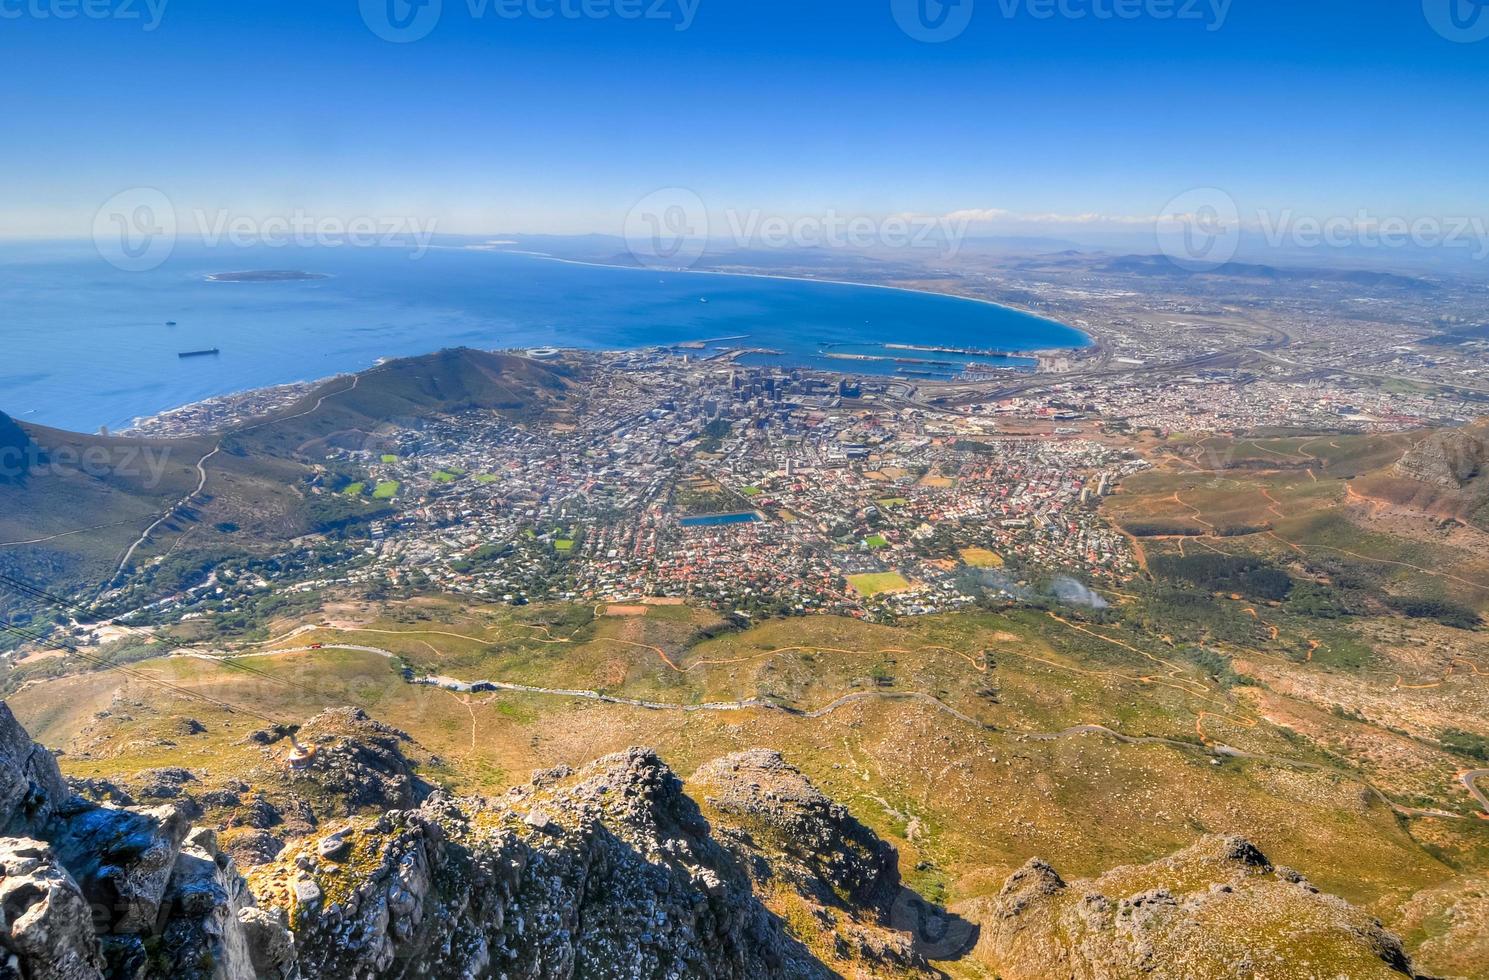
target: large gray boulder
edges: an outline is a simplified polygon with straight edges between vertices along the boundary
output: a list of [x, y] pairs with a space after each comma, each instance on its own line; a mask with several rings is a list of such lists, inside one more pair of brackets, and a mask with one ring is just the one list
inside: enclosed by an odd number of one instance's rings
[[180, 810], [172, 805], [150, 809], [127, 809], [107, 805], [97, 806], [80, 802], [59, 812], [52, 840], [60, 858], [79, 883], [107, 930], [116, 934], [145, 933], [153, 929], [160, 916], [162, 900], [190, 825]]
[[284, 980], [297, 975], [293, 944], [288, 930], [277, 919], [254, 907], [254, 901], [231, 858], [220, 850], [214, 832], [200, 827], [189, 835], [176, 860], [164, 898], [161, 932], [156, 956], [161, 972], [176, 980]]
[[58, 806], [66, 802], [71, 794], [50, 751], [33, 741], [5, 704], [0, 701], [0, 834], [15, 836], [34, 836], [36, 831], [47, 824]]
[[277, 916], [257, 909], [245, 882], [209, 831], [193, 831], [183, 809], [174, 805], [149, 809], [92, 803], [69, 792], [50, 751], [32, 741], [0, 701], [0, 819], [8, 836], [0, 836], [0, 980], [89, 980], [104, 977], [138, 980], [289, 980], [297, 975], [292, 936]]
[[0, 839], [0, 977], [33, 980], [97, 980], [103, 976], [104, 962], [92, 919], [92, 910], [75, 881], [59, 863], [51, 847], [42, 841], [20, 838]]

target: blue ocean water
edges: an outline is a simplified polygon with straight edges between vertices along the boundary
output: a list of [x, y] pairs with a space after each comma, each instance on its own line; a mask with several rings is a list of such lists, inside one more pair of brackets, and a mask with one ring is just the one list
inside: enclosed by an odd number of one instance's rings
[[[455, 345], [492, 349], [551, 345], [611, 350], [743, 336], [727, 344], [780, 350], [769, 362], [864, 374], [951, 368], [825, 358], [824, 351], [891, 355], [965, 364], [968, 356], [882, 349], [883, 342], [1015, 351], [1084, 345], [1087, 338], [1072, 328], [995, 305], [898, 290], [793, 280], [589, 266], [512, 253], [437, 247], [416, 260], [402, 249], [181, 247], [164, 266], [150, 272], [125, 272], [108, 265], [89, 244], [0, 247], [0, 410], [29, 422], [82, 431], [123, 427], [136, 418], [224, 393], [365, 369], [381, 358], [421, 354]], [[210, 274], [249, 270], [296, 270], [327, 275], [317, 280], [249, 283], [209, 282]], [[221, 356], [182, 360], [177, 352], [218, 348]]]

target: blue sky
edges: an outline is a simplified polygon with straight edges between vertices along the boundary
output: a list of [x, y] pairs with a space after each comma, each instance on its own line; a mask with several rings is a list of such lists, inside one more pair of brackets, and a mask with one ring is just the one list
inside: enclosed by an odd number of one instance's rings
[[[759, 209], [774, 215], [1005, 212], [1008, 228], [1049, 231], [1156, 213], [1174, 196], [1197, 186], [1221, 187], [1247, 209], [1276, 208], [1320, 215], [1485, 215], [1489, 40], [1457, 44], [1435, 31], [1421, 0], [1240, 0], [1171, 0], [1061, 0], [1069, 15], [1035, 16], [1054, 0], [975, 0], [965, 32], [940, 44], [916, 41], [897, 26], [890, 0], [566, 0], [605, 17], [539, 17], [562, 0], [491, 0], [443, 0], [440, 18], [420, 41], [390, 44], [370, 29], [356, 0], [0, 0], [0, 56], [11, 78], [0, 123], [0, 235], [84, 237], [101, 202], [136, 185], [161, 188], [180, 209], [228, 210], [236, 214], [405, 214], [435, 217], [446, 232], [619, 232], [627, 210], [643, 195], [671, 185], [695, 190], [713, 209]], [[58, 16], [87, 3], [105, 16]], [[620, 17], [633, 3], [663, 16]], [[1104, 16], [1121, 7], [1136, 17]]]

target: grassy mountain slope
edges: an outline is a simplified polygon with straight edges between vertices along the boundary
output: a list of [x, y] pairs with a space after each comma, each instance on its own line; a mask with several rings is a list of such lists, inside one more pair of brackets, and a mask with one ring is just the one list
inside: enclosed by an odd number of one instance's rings
[[319, 529], [326, 518], [307, 489], [317, 460], [335, 446], [359, 448], [378, 435], [430, 416], [475, 409], [493, 410], [513, 418], [534, 417], [565, 400], [570, 381], [555, 369], [525, 358], [461, 349], [389, 362], [361, 374], [327, 381], [295, 406], [222, 435], [173, 440], [143, 440], [80, 434], [20, 424], [0, 415], [0, 504], [0, 569], [43, 587], [66, 592], [109, 582], [126, 550], [160, 518], [165, 517], [131, 556], [130, 567], [139, 568], [169, 553], [185, 569], [201, 569], [220, 555], [260, 552]]
[[[8, 446], [9, 459], [22, 462], [17, 466], [6, 465], [7, 479], [0, 480], [0, 570], [43, 586], [66, 589], [105, 579], [125, 549], [150, 522], [197, 487], [196, 463], [212, 446], [205, 440], [147, 441], [78, 434], [34, 426], [21, 426], [0, 419], [0, 439]], [[0, 593], [0, 608], [7, 608], [7, 596]]]
[[[265, 723], [247, 710], [296, 723], [334, 703], [353, 703], [407, 731], [431, 758], [420, 775], [455, 792], [499, 794], [541, 767], [578, 764], [633, 744], [653, 744], [685, 774], [723, 755], [758, 746], [775, 748], [862, 823], [899, 850], [905, 883], [927, 899], [972, 915], [1030, 858], [1044, 857], [1072, 877], [1100, 878], [1116, 867], [1160, 861], [1210, 835], [1239, 835], [1406, 935], [1412, 952], [1430, 948], [1426, 969], [1457, 970], [1447, 937], [1476, 934], [1465, 922], [1489, 864], [1489, 825], [1451, 774], [1465, 763], [1396, 726], [1430, 700], [1471, 716], [1481, 684], [1466, 672], [1433, 691], [1395, 692], [1391, 676], [1253, 655], [1258, 685], [1227, 686], [1142, 631], [1065, 622], [1037, 612], [934, 617], [891, 628], [823, 617], [780, 621], [706, 638], [718, 624], [705, 611], [656, 606], [640, 617], [597, 617], [587, 608], [473, 608], [433, 598], [381, 606], [342, 605], [310, 623], [345, 623], [243, 650], [291, 652], [241, 662], [260, 673], [178, 656], [139, 664], [152, 675], [244, 706], [233, 713], [156, 690], [138, 678], [95, 673], [32, 685], [10, 702], [38, 739], [65, 749], [68, 774], [98, 779], [180, 765], [198, 774], [198, 797], [241, 779], [244, 806], [259, 792], [285, 814], [302, 793], [275, 753], [246, 737]], [[1274, 900], [1301, 914], [1314, 903], [1293, 884], [1268, 876], [1228, 897], [1205, 898], [1201, 912], [1236, 940], [1216, 953], [1228, 958], [1251, 938], [1261, 950], [1316, 951], [1325, 963], [1347, 938], [1333, 923], [1294, 930], [1263, 915]], [[503, 690], [458, 693], [407, 681], [410, 672], [576, 690], [682, 706], [759, 698], [781, 706], [691, 712]], [[1161, 868], [1099, 885], [1114, 903], [1162, 886], [1182, 902], [1228, 880], [1190, 878]], [[941, 964], [954, 977], [1014, 976], [1015, 961], [975, 954]], [[711, 808], [731, 805], [713, 779], [698, 778], [699, 796]], [[1381, 650], [1380, 670], [1405, 670], [1410, 650]], [[1443, 809], [1447, 817], [1406, 816], [1380, 795], [1407, 805]], [[776, 911], [790, 920], [803, 911], [784, 901]], [[227, 808], [209, 816], [246, 828]], [[1104, 925], [1091, 941], [1109, 942]]]
[[420, 418], [477, 409], [493, 410], [513, 419], [535, 418], [567, 397], [568, 378], [552, 367], [526, 358], [459, 347], [423, 356], [390, 361], [354, 377], [333, 379], [265, 423], [232, 438], [228, 444], [237, 452], [314, 455], [332, 445], [363, 449], [369, 439], [400, 425], [416, 425]]

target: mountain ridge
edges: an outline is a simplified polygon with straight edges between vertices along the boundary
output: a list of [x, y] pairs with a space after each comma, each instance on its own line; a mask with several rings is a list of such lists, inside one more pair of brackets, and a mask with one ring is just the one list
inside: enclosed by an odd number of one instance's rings
[[[1374, 919], [1270, 862], [1245, 839], [1213, 837], [1146, 867], [1114, 869], [1093, 882], [1069, 884], [1038, 858], [1011, 875], [994, 898], [966, 903], [964, 920], [908, 893], [898, 878], [898, 854], [771, 750], [752, 749], [703, 765], [687, 785], [649, 748], [631, 748], [582, 765], [538, 771], [498, 799], [430, 794], [311, 830], [270, 861], [242, 875], [210, 826], [195, 826], [180, 800], [149, 807], [93, 802], [68, 790], [53, 754], [35, 743], [0, 701], [0, 802], [10, 815], [0, 842], [1, 947], [14, 974], [31, 980], [321, 978], [604, 977], [608, 978], [926, 978], [944, 974], [925, 957], [989, 966], [1012, 980], [1047, 976], [1051, 962], [1077, 978], [1241, 975], [1303, 960], [1319, 951], [1360, 977], [1414, 976], [1400, 942]], [[388, 740], [379, 759], [408, 737], [346, 707], [303, 726], [353, 736], [340, 751], [320, 737], [281, 757], [287, 770], [317, 765], [349, 795], [368, 774], [356, 742], [364, 734]], [[690, 784], [705, 793], [702, 807], [688, 792]]]
[[[244, 423], [222, 434], [166, 439], [145, 439], [70, 432], [18, 422], [0, 414], [0, 541], [12, 546], [0, 554], [0, 571], [65, 591], [108, 583], [116, 574], [122, 554], [138, 539], [142, 545], [132, 559], [135, 568], [149, 560], [153, 541], [174, 542], [194, 536], [182, 557], [254, 552], [318, 530], [318, 523], [338, 517], [321, 514], [307, 490], [319, 464], [335, 448], [359, 448], [374, 443], [381, 432], [396, 423], [415, 425], [423, 418], [474, 409], [492, 410], [514, 419], [533, 419], [567, 399], [573, 382], [567, 369], [511, 354], [456, 348], [387, 362], [364, 373], [327, 380], [289, 408]], [[148, 541], [141, 534], [154, 526]]]

